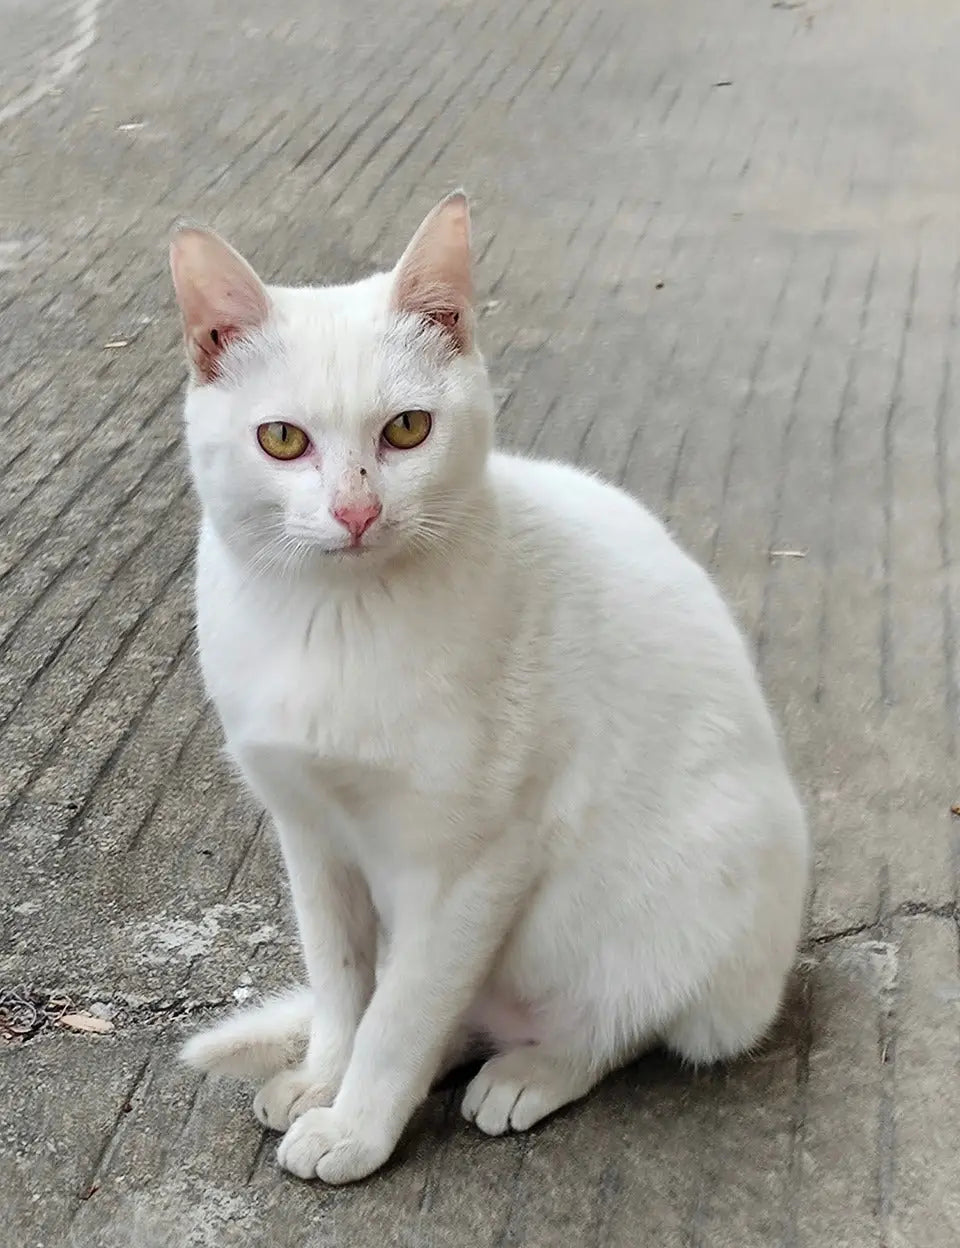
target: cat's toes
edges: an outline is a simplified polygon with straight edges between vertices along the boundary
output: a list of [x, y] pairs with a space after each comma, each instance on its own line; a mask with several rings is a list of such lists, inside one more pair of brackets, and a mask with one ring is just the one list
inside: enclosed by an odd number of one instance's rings
[[257, 1093], [253, 1101], [254, 1114], [263, 1126], [276, 1131], [285, 1132], [295, 1120], [312, 1107], [330, 1105], [338, 1089], [323, 1081], [318, 1081], [316, 1075], [301, 1067], [291, 1070], [284, 1070], [273, 1076]]
[[541, 1119], [584, 1094], [589, 1089], [584, 1080], [575, 1080], [567, 1069], [544, 1058], [531, 1046], [506, 1052], [486, 1062], [468, 1086], [462, 1104], [462, 1115], [488, 1135], [500, 1135], [510, 1130], [520, 1131], [528, 1129]]
[[312, 1108], [296, 1120], [283, 1137], [278, 1148], [278, 1162], [283, 1168], [303, 1179], [318, 1177], [329, 1184], [340, 1184], [362, 1179], [380, 1167], [388, 1159], [393, 1145], [385, 1138], [371, 1138], [346, 1122], [331, 1108]]

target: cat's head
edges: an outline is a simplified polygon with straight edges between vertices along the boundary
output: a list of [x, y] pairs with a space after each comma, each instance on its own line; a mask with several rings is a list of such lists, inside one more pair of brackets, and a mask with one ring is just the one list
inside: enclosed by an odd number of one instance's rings
[[171, 268], [182, 319], [191, 377], [185, 415], [193, 474], [205, 511], [222, 538], [264, 570], [304, 565], [360, 569], [395, 558], [444, 549], [465, 519], [492, 442], [493, 404], [484, 364], [475, 344], [471, 294], [469, 216], [465, 195], [457, 192], [443, 200], [426, 218], [394, 270], [346, 287], [268, 288], [239, 254], [213, 233], [182, 227], [171, 242]]

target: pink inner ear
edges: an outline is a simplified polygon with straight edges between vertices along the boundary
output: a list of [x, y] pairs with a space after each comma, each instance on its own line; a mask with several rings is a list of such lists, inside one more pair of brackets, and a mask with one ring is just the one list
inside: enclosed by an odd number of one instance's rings
[[426, 315], [451, 333], [455, 331], [460, 321], [460, 311], [453, 309], [436, 309], [432, 312], [427, 312]]
[[218, 236], [207, 231], [187, 229], [176, 235], [171, 245], [171, 269], [183, 322], [186, 347], [197, 381], [202, 383], [217, 380], [221, 356], [230, 342], [259, 328], [269, 316], [269, 301], [265, 288], [247, 262]]
[[398, 264], [395, 274], [393, 304], [397, 311], [421, 317], [443, 328], [459, 351], [469, 351], [472, 344], [472, 290], [468, 209], [465, 197], [459, 192], [442, 201], [426, 218]]
[[470, 351], [472, 337], [471, 310], [469, 299], [464, 297], [462, 291], [432, 274], [412, 272], [398, 277], [394, 298], [394, 305], [398, 311], [420, 317], [439, 326], [449, 335], [458, 351]]
[[398, 281], [395, 296], [395, 304], [398, 311], [417, 316], [436, 324], [456, 339], [459, 349], [469, 349], [466, 339], [460, 340], [465, 327], [464, 323], [469, 313], [469, 304], [464, 302], [459, 293], [448, 284], [439, 281], [430, 275], [410, 272], [406, 276], [406, 281], [402, 284]]
[[220, 323], [208, 329], [202, 326], [194, 328], [185, 328], [185, 338], [188, 355], [197, 373], [197, 381], [214, 382], [220, 375], [220, 363], [223, 353], [232, 341], [243, 336], [243, 331], [237, 327]]
[[214, 380], [218, 375], [218, 361], [225, 348], [236, 338], [242, 336], [242, 331], [232, 325], [222, 325], [212, 328], [207, 332], [201, 328], [195, 333], [191, 331], [188, 336], [187, 345], [190, 356], [201, 375], [207, 380]]

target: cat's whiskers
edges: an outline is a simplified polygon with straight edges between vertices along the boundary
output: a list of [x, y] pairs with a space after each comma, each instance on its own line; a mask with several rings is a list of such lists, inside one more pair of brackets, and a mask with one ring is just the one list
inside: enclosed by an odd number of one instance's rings
[[309, 548], [309, 544], [301, 539], [291, 538], [286, 548], [280, 569], [280, 576], [283, 580], [289, 575], [298, 571]]
[[444, 556], [455, 550], [461, 535], [468, 529], [471, 536], [486, 538], [495, 536], [497, 526], [488, 513], [473, 500], [452, 494], [439, 494], [431, 497], [431, 509], [419, 513], [411, 523], [410, 540], [414, 549], [422, 553]]
[[285, 578], [297, 571], [311, 548], [311, 543], [289, 532], [285, 518], [280, 513], [266, 516], [258, 515], [241, 519], [236, 523], [235, 532], [239, 538], [248, 570], [253, 578], [275, 575]]
[[307, 544], [285, 533], [280, 533], [278, 538], [265, 543], [259, 547], [249, 565], [253, 576], [265, 576], [276, 573], [282, 578], [286, 576], [294, 564], [305, 551]]

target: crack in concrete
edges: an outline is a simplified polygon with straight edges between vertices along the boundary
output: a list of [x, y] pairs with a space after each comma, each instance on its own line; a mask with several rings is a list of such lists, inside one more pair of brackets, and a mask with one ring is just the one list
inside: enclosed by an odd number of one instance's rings
[[[106, 1011], [117, 1030], [148, 1026], [162, 1028], [188, 1018], [200, 1016], [237, 1005], [237, 998], [233, 993], [215, 998], [200, 998], [185, 994], [144, 999], [120, 996], [112, 998], [102, 993], [70, 993], [70, 999], [74, 1007], [80, 1009], [97, 1006]], [[800, 949], [800, 955], [837, 942], [865, 935], [874, 936], [894, 920], [922, 917], [960, 923], [960, 910], [952, 903], [937, 905], [922, 901], [908, 900], [875, 919], [824, 933], [807, 936]], [[56, 1030], [56, 1015], [54, 1011], [33, 1033], [23, 1039], [21, 1043], [31, 1043], [37, 1038]], [[32, 985], [29, 990], [32, 1001], [55, 1000], [64, 997], [62, 989], [40, 989]], [[98, 1034], [86, 1038], [103, 1039]]]
[[934, 905], [926, 901], [904, 901], [893, 909], [869, 921], [821, 934], [809, 936], [803, 944], [806, 949], [814, 948], [840, 940], [869, 933], [874, 934], [892, 920], [902, 918], [927, 917], [960, 923], [960, 909], [953, 902]]

